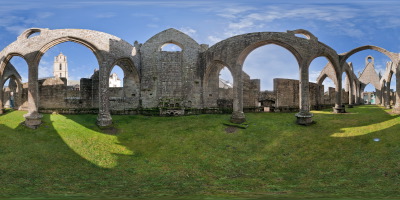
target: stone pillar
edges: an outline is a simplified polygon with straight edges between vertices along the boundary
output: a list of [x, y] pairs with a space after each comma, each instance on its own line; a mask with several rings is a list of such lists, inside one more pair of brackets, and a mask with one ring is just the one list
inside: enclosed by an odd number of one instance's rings
[[335, 107], [333, 107], [333, 112], [336, 113], [345, 113], [345, 109], [342, 105], [341, 99], [342, 97], [342, 77], [340, 73], [338, 76], [337, 74], [337, 84], [338, 84], [335, 89], [336, 93], [335, 100]]
[[300, 67], [300, 72], [299, 93], [299, 102], [300, 112], [295, 114], [297, 118], [297, 124], [304, 125], [309, 125], [313, 123], [312, 119], [313, 115], [310, 111], [310, 103], [309, 98], [310, 100], [309, 89], [309, 77], [308, 66], [304, 65]]
[[387, 106], [387, 90], [386, 83], [383, 84], [385, 85], [383, 85], [381, 93], [382, 97], [382, 106], [385, 107]]
[[360, 104], [360, 95], [361, 97], [359, 90], [359, 86], [356, 84], [354, 85], [355, 89], [355, 104], [358, 105]]
[[349, 86], [349, 95], [348, 99], [349, 101], [348, 108], [353, 108], [354, 98], [353, 93], [353, 89], [354, 85], [353, 87], [350, 81]]
[[376, 101], [375, 99], [376, 105], [383, 105], [382, 96], [382, 92], [383, 94], [382, 87], [381, 90], [377, 90], [376, 88]]
[[233, 110], [230, 121], [233, 123], [237, 123], [238, 124], [242, 123], [246, 121], [245, 116], [243, 110], [243, 89], [242, 70], [242, 66], [239, 65], [235, 67], [235, 71], [233, 74], [234, 78], [233, 89]]
[[5, 86], [1, 86], [0, 89], [0, 114], [3, 114], [4, 113], [3, 102], [3, 87]]
[[108, 126], [112, 124], [112, 119], [110, 114], [108, 94], [109, 82], [109, 78], [108, 69], [111, 68], [111, 64], [107, 62], [102, 62], [101, 66], [99, 68], [99, 111], [97, 119], [97, 125], [101, 127], [103, 127]]
[[392, 112], [396, 114], [400, 114], [400, 68], [399, 70], [400, 65], [400, 64], [399, 64], [396, 69], [396, 74], [395, 72], [396, 80], [396, 90], [395, 94], [396, 96], [396, 100], [394, 108], [393, 107]]
[[386, 92], [385, 90], [386, 99], [385, 104], [386, 104], [385, 108], [390, 109], [391, 109], [390, 100], [390, 82], [387, 82], [386, 85]]
[[368, 104], [371, 104], [371, 95], [372, 94], [368, 93]]
[[27, 127], [35, 129], [40, 125], [42, 121], [41, 120], [42, 116], [38, 111], [39, 101], [38, 80], [38, 63], [36, 63], [28, 62], [28, 113], [24, 115], [25, 119], [25, 122], [24, 122]]

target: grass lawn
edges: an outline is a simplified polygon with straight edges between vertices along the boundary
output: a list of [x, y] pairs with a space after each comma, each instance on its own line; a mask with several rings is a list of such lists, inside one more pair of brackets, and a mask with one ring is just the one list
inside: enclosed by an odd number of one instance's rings
[[381, 107], [373, 106], [359, 106], [348, 109], [346, 114], [332, 114], [330, 110], [314, 111], [314, 119], [317, 123], [310, 126], [300, 126], [295, 124], [294, 113], [246, 113], [248, 125], [246, 129], [227, 127], [224, 123], [228, 121], [230, 115], [201, 115], [178, 117], [113, 116], [115, 129], [99, 129], [95, 124], [97, 115], [44, 115], [43, 119], [44, 123], [39, 129], [32, 130], [21, 125], [24, 112], [18, 111], [10, 111], [0, 116], [0, 198], [10, 199], [27, 198], [58, 198], [68, 199], [114, 197], [125, 199], [178, 199], [236, 199], [309, 199], [316, 198], [339, 199], [378, 198], [393, 199], [400, 198], [400, 118]]

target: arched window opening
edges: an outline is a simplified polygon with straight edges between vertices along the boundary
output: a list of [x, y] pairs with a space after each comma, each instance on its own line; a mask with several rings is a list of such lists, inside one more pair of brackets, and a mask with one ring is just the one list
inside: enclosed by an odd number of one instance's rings
[[140, 94], [139, 78], [133, 70], [134, 66], [130, 63], [125, 60], [121, 60], [114, 66], [110, 72], [109, 77], [109, 87], [108, 92], [110, 107], [111, 112], [115, 114], [129, 114], [134, 111], [128, 111], [139, 106]]
[[119, 88], [124, 86], [124, 73], [121, 67], [117, 65], [116, 65], [112, 70], [109, 76], [109, 87], [111, 88], [116, 87], [114, 88]]
[[390, 89], [394, 91], [395, 92], [397, 90], [396, 85], [396, 74], [393, 73], [391, 77], [390, 85]]
[[375, 87], [371, 84], [370, 83], [366, 85], [363, 92], [362, 91], [362, 96], [364, 104], [376, 104], [376, 91]]
[[[317, 83], [317, 80], [321, 75], [322, 70], [329, 64], [329, 60], [327, 58], [323, 57], [317, 57], [310, 63], [309, 70], [309, 81], [315, 83]], [[330, 68], [328, 72], [326, 73], [334, 72], [333, 68], [330, 66], [329, 66]], [[329, 80], [331, 80], [330, 78]]]
[[373, 57], [369, 56], [368, 55], [367, 60], [370, 64], [372, 62], [372, 58]]
[[59, 111], [60, 108], [69, 108], [73, 109], [77, 108], [81, 109], [80, 112], [86, 112], [86, 109], [98, 107], [98, 102], [94, 99], [98, 99], [99, 89], [99, 82], [98, 61], [95, 55], [90, 49], [83, 45], [78, 43], [68, 41], [56, 45], [47, 50], [41, 58], [39, 65], [39, 107], [45, 111]]
[[335, 91], [335, 87], [336, 87], [333, 81], [328, 77], [327, 76], [323, 82], [322, 81], [322, 85], [324, 88], [324, 94], [327, 94], [332, 91]]
[[40, 35], [40, 31], [35, 31], [37, 32], [34, 32], [29, 35], [28, 34], [28, 38], [33, 38], [31, 37], [39, 36]]
[[389, 89], [389, 95], [388, 93], [389, 97], [389, 105], [394, 106], [396, 102], [396, 89], [397, 91], [396, 84], [396, 74], [395, 74], [392, 72], [390, 72], [389, 76], [390, 82], [386, 83], [388, 84], [390, 88]]
[[9, 64], [7, 64], [4, 73], [10, 75], [7, 79], [5, 83], [2, 87], [3, 91], [3, 103], [4, 107], [17, 109], [24, 110], [28, 110], [28, 66], [25, 60], [21, 57], [17, 56], [13, 56], [9, 61]]
[[4, 89], [8, 87], [10, 82], [10, 81], [9, 77], [4, 83], [3, 88]]
[[12, 65], [20, 76], [21, 76], [21, 79], [22, 83], [27, 83], [28, 81], [28, 69], [29, 69], [27, 64], [25, 60], [21, 57], [18, 56], [14, 56], [10, 59], [9, 63], [13, 64]]
[[309, 37], [303, 34], [295, 34], [296, 37], [298, 37], [306, 39], [311, 39]]
[[376, 91], [375, 87], [371, 84], [369, 82], [369, 85], [368, 83], [364, 89], [364, 92], [375, 92]]
[[10, 86], [10, 78], [8, 78], [4, 83], [2, 90], [4, 91], [2, 91], [3, 93], [3, 97], [2, 101], [3, 105], [3, 108], [13, 108], [13, 101], [11, 100], [12, 90], [9, 86]]
[[231, 73], [227, 67], [223, 67], [225, 68], [222, 68], [219, 74], [219, 88], [223, 88], [227, 89], [229, 88], [233, 88], [233, 78]]
[[[250, 53], [246, 58], [243, 65], [243, 73], [242, 77], [243, 83], [243, 106], [245, 110], [251, 108], [260, 107], [266, 111], [273, 111], [274, 108], [284, 111], [293, 111], [299, 109], [299, 98], [297, 98], [299, 94], [299, 65], [294, 55], [289, 51], [283, 47], [273, 44], [269, 44], [257, 48]], [[289, 97], [284, 99], [283, 96]], [[260, 95], [255, 96], [257, 93]]]
[[218, 108], [219, 108], [228, 113], [230, 113], [233, 107], [233, 78], [231, 73], [228, 68], [224, 66], [220, 71], [218, 77], [218, 93], [217, 104]]
[[167, 43], [163, 45], [162, 45], [160, 49], [161, 51], [176, 52], [181, 52], [182, 50], [183, 49], [179, 46], [175, 44], [171, 43]]
[[309, 73], [310, 101], [312, 109], [319, 109], [331, 107], [335, 104], [335, 96], [336, 92], [335, 90], [336, 86], [334, 81], [332, 79], [336, 77], [336, 71], [332, 65], [326, 57], [321, 56], [314, 59], [310, 64], [309, 69]]
[[372, 65], [378, 76], [384, 74], [386, 69], [386, 62], [391, 60], [390, 59], [390, 58], [386, 56], [386, 55], [374, 50], [367, 49], [356, 53], [348, 58], [346, 62], [352, 62], [353, 66], [353, 70], [356, 76], [359, 78], [366, 68], [368, 64]]

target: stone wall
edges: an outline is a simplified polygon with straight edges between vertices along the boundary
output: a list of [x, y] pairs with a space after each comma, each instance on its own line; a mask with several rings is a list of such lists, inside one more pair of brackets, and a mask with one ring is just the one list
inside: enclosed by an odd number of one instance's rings
[[[276, 96], [275, 109], [276, 112], [293, 112], [299, 110], [299, 80], [286, 79], [276, 78], [274, 81], [274, 91]], [[318, 109], [318, 106], [322, 104], [320, 102], [326, 103], [331, 101], [331, 98], [327, 99], [324, 93], [324, 87], [319, 85], [315, 83], [309, 83], [310, 102], [310, 106], [314, 109]]]
[[21, 110], [27, 110], [28, 108], [28, 88], [27, 90], [28, 85], [27, 83], [23, 84], [21, 89], [17, 88], [16, 82], [10, 81], [9, 86], [4, 88], [3, 89], [3, 98], [2, 100], [4, 108], [10, 108], [10, 100], [11, 92], [13, 92], [14, 96], [14, 109]]
[[[335, 102], [335, 97], [336, 93], [335, 88], [329, 87], [328, 87], [328, 91], [324, 92], [323, 93], [322, 103], [321, 103], [323, 107], [327, 107], [334, 106]], [[324, 87], [323, 84], [322, 86]]]
[[[174, 29], [168, 29], [154, 36], [144, 43], [141, 48], [142, 65], [141, 68], [141, 98], [142, 102], [141, 106], [144, 108], [157, 108], [164, 99], [170, 98], [174, 98], [181, 108], [189, 105], [193, 108], [202, 108], [202, 98], [201, 73], [202, 69], [199, 65], [199, 57], [201, 48], [199, 44], [185, 34]], [[182, 51], [171, 52], [163, 51], [161, 46], [172, 43], [180, 47]]]
[[257, 107], [259, 106], [260, 86], [260, 79], [250, 79], [250, 77], [247, 73], [243, 72], [243, 107], [246, 108], [252, 108]]

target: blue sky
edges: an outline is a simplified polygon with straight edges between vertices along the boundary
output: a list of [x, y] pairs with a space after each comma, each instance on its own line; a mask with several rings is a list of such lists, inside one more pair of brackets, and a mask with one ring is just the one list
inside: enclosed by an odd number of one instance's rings
[[[27, 28], [36, 27], [53, 29], [70, 28], [97, 30], [117, 36], [132, 44], [136, 40], [142, 44], [152, 36], [164, 30], [172, 27], [187, 33], [199, 43], [212, 45], [217, 42], [235, 35], [252, 32], [261, 32], [265, 31], [284, 32], [288, 30], [303, 29], [309, 30], [322, 42], [330, 46], [339, 53], [347, 52], [356, 47], [366, 45], [376, 45], [393, 52], [400, 52], [400, 39], [399, 35], [400, 25], [400, 2], [393, 0], [383, 0], [379, 1], [363, 0], [312, 1], [308, 0], [298, 1], [247, 0], [243, 1], [230, 0], [222, 1], [210, 1], [206, 0], [198, 1], [154, 1], [150, 0], [142, 1], [104, 1], [100, 0], [94, 1], [54, 1], [16, 0], [0, 4], [0, 49], [15, 41], [19, 34]], [[259, 48], [252, 52], [245, 61], [244, 70], [253, 78], [260, 78], [262, 82], [262, 89], [272, 90], [272, 78], [289, 78], [298, 79], [298, 66], [293, 56], [286, 50], [280, 47], [272, 45], [267, 45]], [[51, 76], [54, 56], [62, 52], [68, 57], [69, 64], [70, 78], [77, 79], [84, 77], [89, 77], [97, 66], [96, 57], [87, 49], [80, 45], [69, 42], [54, 46], [41, 59], [39, 77]], [[375, 56], [375, 66], [378, 71], [383, 71], [388, 58], [381, 54], [372, 50], [361, 52], [349, 58], [353, 64], [356, 72], [361, 71], [365, 65], [365, 56], [370, 55]], [[319, 72], [328, 61], [324, 58], [318, 58], [310, 65], [310, 81], [314, 81]], [[16, 57], [11, 60], [23, 77], [27, 77], [27, 65], [21, 60]], [[222, 76], [227, 79], [226, 73], [222, 72]]]

